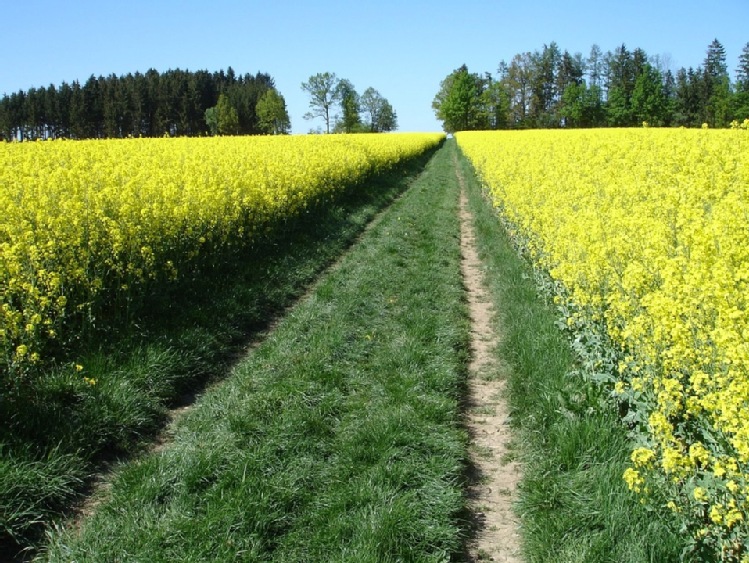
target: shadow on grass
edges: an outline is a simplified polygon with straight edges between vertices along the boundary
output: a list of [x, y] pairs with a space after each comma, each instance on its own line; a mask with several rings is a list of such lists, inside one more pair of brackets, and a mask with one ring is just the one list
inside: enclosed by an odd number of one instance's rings
[[251, 247], [225, 255], [179, 284], [146, 299], [125, 325], [103, 327], [88, 344], [81, 344], [76, 354], [16, 394], [0, 394], [0, 560], [27, 560], [49, 524], [67, 515], [91, 491], [97, 474], [110, 464], [144, 450], [165, 426], [170, 408], [188, 405], [208, 384], [223, 379], [252, 342], [259, 340], [277, 317], [307, 290], [311, 283], [351, 245], [373, 217], [402, 193], [431, 157], [436, 148], [390, 171], [348, 187], [335, 202], [314, 209], [277, 227]]

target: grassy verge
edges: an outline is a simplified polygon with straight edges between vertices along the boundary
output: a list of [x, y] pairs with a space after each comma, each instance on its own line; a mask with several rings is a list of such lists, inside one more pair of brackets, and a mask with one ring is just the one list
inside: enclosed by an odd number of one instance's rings
[[612, 408], [607, 408], [600, 390], [572, 373], [577, 367], [568, 340], [556, 326], [555, 310], [537, 294], [532, 271], [527, 262], [519, 258], [482, 191], [469, 163], [461, 157], [460, 162], [469, 190], [470, 207], [474, 215], [479, 254], [487, 269], [490, 289], [497, 306], [499, 330], [503, 337], [500, 353], [511, 366], [508, 387], [512, 421], [518, 432], [518, 444], [524, 472], [518, 509], [522, 519], [523, 549], [528, 562], [625, 562], [629, 563], [678, 561], [684, 544], [665, 513], [647, 512], [628, 490], [622, 478], [630, 448], [625, 431]]
[[125, 468], [114, 482], [108, 498], [82, 528], [53, 534], [46, 558], [51, 561], [268, 561], [445, 561], [461, 550], [460, 512], [464, 504], [461, 481], [465, 448], [460, 409], [468, 331], [459, 265], [460, 261], [457, 186], [451, 162], [452, 148], [438, 152], [415, 183], [304, 300], [290, 312], [262, 344], [242, 361], [228, 380], [206, 393], [178, 423], [172, 445]]
[[269, 321], [291, 303], [353, 241], [372, 217], [406, 188], [428, 160], [428, 154], [382, 176], [351, 188], [339, 201], [282, 226], [266, 239], [171, 290], [169, 294], [155, 295], [128, 326], [101, 328], [94, 345], [82, 343], [73, 361], [84, 368], [79, 372], [69, 361], [14, 396], [0, 394], [0, 559], [6, 559], [21, 548], [34, 544], [47, 523], [64, 512], [85, 489], [90, 475], [106, 462], [136, 452], [164, 426], [167, 409], [183, 401], [210, 380], [223, 376], [239, 352], [268, 326]]

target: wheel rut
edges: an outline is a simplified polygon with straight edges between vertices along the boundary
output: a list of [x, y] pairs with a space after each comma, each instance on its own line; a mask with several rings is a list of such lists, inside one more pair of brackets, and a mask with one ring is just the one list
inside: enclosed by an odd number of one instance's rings
[[469, 372], [466, 424], [471, 440], [470, 450], [471, 476], [468, 494], [474, 535], [467, 547], [467, 560], [472, 562], [485, 561], [520, 563], [519, 520], [513, 509], [520, 472], [519, 463], [513, 459], [512, 436], [509, 424], [509, 411], [504, 394], [506, 366], [497, 358], [496, 350], [501, 340], [501, 334], [496, 327], [494, 306], [486, 288], [482, 264], [477, 251], [472, 215], [468, 207], [464, 178], [455, 156], [454, 161], [456, 173], [460, 185], [461, 261], [462, 274], [467, 295], [471, 327], [471, 357]]

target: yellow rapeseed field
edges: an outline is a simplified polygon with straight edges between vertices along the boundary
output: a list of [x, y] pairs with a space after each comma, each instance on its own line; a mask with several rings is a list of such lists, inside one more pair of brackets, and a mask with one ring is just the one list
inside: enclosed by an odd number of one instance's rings
[[556, 298], [572, 329], [604, 332], [619, 360], [613, 367], [612, 394], [632, 408], [629, 420], [641, 430], [624, 479], [645, 501], [656, 498], [684, 520], [696, 540], [717, 546], [726, 558], [747, 553], [749, 493], [749, 133], [744, 130], [643, 129], [458, 133], [458, 143], [484, 182], [515, 237], [522, 240], [535, 264], [549, 273], [560, 293]]
[[31, 366], [44, 360], [45, 344], [54, 339], [68, 339], [101, 308], [102, 300], [124, 302], [143, 285], [174, 281], [196, 260], [218, 249], [243, 245], [278, 220], [296, 215], [309, 206], [322, 204], [370, 173], [386, 170], [399, 161], [420, 154], [444, 138], [439, 134], [144, 139], [0, 143], [0, 300], [0, 372], [13, 379], [22, 376]]

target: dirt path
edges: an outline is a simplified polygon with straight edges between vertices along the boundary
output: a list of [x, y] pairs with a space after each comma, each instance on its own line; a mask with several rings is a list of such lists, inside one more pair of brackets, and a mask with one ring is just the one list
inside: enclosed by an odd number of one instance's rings
[[494, 309], [485, 287], [483, 268], [477, 252], [471, 214], [468, 208], [463, 177], [456, 159], [455, 168], [461, 188], [461, 231], [462, 271], [467, 293], [471, 324], [471, 362], [469, 368], [469, 388], [467, 425], [471, 438], [471, 459], [474, 473], [469, 493], [475, 528], [475, 538], [468, 547], [468, 561], [492, 561], [510, 563], [520, 563], [519, 551], [518, 520], [512, 509], [520, 474], [518, 463], [512, 460], [512, 452], [509, 446], [511, 439], [506, 402], [503, 395], [504, 385], [502, 366], [497, 364], [494, 352], [501, 336], [495, 330], [493, 322]]

